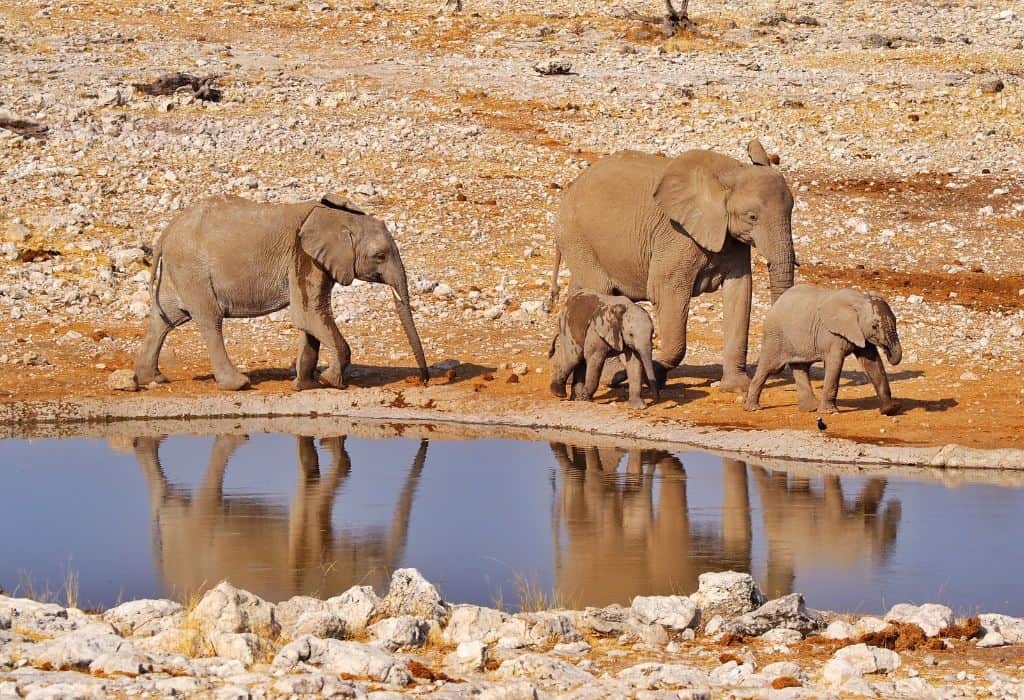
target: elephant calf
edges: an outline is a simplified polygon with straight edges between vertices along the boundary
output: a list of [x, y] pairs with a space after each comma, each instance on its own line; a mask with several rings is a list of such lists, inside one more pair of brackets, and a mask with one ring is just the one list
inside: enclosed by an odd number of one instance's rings
[[597, 389], [605, 361], [611, 355], [625, 354], [629, 389], [629, 406], [641, 410], [646, 407], [640, 395], [645, 373], [655, 402], [660, 398], [653, 366], [653, 324], [648, 312], [624, 296], [614, 296], [581, 291], [570, 296], [559, 319], [559, 333], [553, 338], [548, 355], [552, 361], [552, 379], [550, 387], [553, 395], [564, 398], [566, 381], [572, 375], [572, 400], [590, 400]]
[[350, 348], [335, 324], [331, 308], [331, 290], [335, 284], [349, 285], [356, 279], [387, 284], [393, 289], [396, 308], [425, 384], [429, 375], [423, 351], [413, 320], [405, 268], [394, 241], [383, 222], [331, 197], [289, 204], [259, 203], [233, 196], [211, 197], [182, 212], [170, 223], [156, 246], [149, 327], [134, 364], [139, 384], [167, 381], [158, 369], [158, 356], [168, 332], [190, 320], [195, 321], [205, 341], [218, 386], [231, 391], [247, 387], [250, 380], [233, 366], [225, 350], [222, 329], [223, 318], [256, 317], [290, 306], [291, 319], [300, 331], [294, 388], [301, 390], [320, 386], [315, 374], [320, 346], [327, 348], [332, 363], [319, 379], [330, 386], [344, 387], [344, 372], [350, 362]]
[[[885, 415], [896, 414], [902, 406], [891, 397], [889, 382], [877, 348], [883, 348], [891, 365], [898, 365], [903, 357], [894, 315], [886, 301], [873, 291], [865, 293], [849, 289], [836, 290], [807, 285], [796, 285], [780, 296], [766, 316], [761, 351], [757, 369], [746, 396], [744, 408], [751, 411], [760, 409], [759, 398], [766, 378], [787, 364], [792, 368], [800, 410], [827, 413], [838, 412], [835, 403], [842, 366], [847, 355], [854, 354], [871, 381], [881, 401], [880, 412]], [[825, 376], [821, 401], [817, 402], [808, 377], [809, 365], [824, 360]]]

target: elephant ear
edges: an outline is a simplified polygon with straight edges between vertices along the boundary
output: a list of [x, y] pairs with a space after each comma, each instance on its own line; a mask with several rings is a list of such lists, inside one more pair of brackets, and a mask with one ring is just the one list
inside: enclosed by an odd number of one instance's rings
[[323, 206], [314, 206], [299, 230], [299, 240], [302, 250], [326, 270], [337, 283], [344, 285], [350, 285], [355, 277], [355, 253], [352, 235], [344, 220], [345, 215], [334, 209]]
[[866, 344], [866, 339], [861, 328], [855, 300], [851, 299], [849, 295], [842, 293], [835, 293], [823, 302], [820, 308], [821, 320], [826, 329], [832, 333], [844, 338], [859, 348], [864, 348]]
[[724, 244], [727, 231], [728, 217], [726, 207], [727, 189], [711, 170], [707, 163], [706, 152], [692, 151], [674, 159], [666, 169], [653, 195], [657, 204], [670, 219], [677, 224], [702, 248], [711, 252], [719, 252]]
[[335, 209], [363, 216], [365, 212], [359, 209], [343, 198], [331, 193], [326, 193], [320, 199], [320, 204]]
[[622, 307], [610, 306], [604, 306], [595, 313], [591, 320], [591, 328], [608, 346], [620, 352], [624, 349], [622, 333], [622, 318], [624, 310]]
[[758, 139], [753, 139], [748, 144], [747, 151], [751, 160], [754, 165], [765, 166], [771, 167], [773, 161]]

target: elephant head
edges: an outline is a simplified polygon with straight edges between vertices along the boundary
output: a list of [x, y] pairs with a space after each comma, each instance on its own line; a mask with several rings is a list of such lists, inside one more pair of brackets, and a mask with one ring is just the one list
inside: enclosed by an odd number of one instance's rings
[[368, 215], [346, 203], [325, 197], [320, 203], [324, 206], [315, 206], [303, 225], [299, 237], [302, 249], [330, 274], [337, 283], [348, 286], [355, 279], [389, 285], [393, 290], [396, 310], [416, 359], [422, 381], [430, 379], [424, 353], [412, 316], [408, 283], [404, 265], [395, 242], [383, 221]]
[[690, 237], [704, 250], [715, 254], [723, 248], [727, 234], [739, 241], [756, 247], [768, 262], [772, 303], [793, 284], [795, 262], [791, 224], [793, 197], [783, 176], [771, 166], [771, 160], [759, 142], [754, 140], [747, 146], [752, 165], [745, 165], [731, 158], [703, 150], [689, 151], [672, 160], [662, 175], [654, 194], [657, 204], [680, 232]]
[[823, 325], [831, 332], [844, 338], [857, 347], [864, 348], [868, 343], [883, 349], [891, 365], [898, 365], [902, 359], [902, 349], [896, 326], [895, 316], [884, 298], [873, 292], [863, 293], [850, 290], [842, 290], [829, 296], [820, 309]]
[[653, 400], [657, 403], [660, 399], [657, 378], [655, 374], [652, 360], [653, 352], [653, 335], [654, 331], [652, 319], [648, 313], [638, 306], [631, 306], [624, 312], [622, 320], [622, 333], [623, 343], [628, 347], [634, 349], [641, 359], [648, 384], [651, 388]]

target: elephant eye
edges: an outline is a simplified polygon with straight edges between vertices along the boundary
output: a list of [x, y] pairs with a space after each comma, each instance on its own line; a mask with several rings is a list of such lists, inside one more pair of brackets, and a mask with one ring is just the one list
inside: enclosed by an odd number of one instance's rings
[[756, 222], [758, 218], [758, 216], [756, 212], [750, 211], [745, 214], [746, 219], [751, 222]]
[[386, 253], [378, 253], [373, 256], [373, 259], [377, 262], [384, 262], [386, 259]]

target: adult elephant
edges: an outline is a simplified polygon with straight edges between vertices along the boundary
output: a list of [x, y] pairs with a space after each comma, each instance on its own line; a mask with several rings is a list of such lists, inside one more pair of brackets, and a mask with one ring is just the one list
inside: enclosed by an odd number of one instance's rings
[[249, 377], [237, 371], [227, 355], [222, 334], [223, 319], [260, 316], [290, 306], [291, 317], [300, 332], [296, 366], [295, 389], [302, 390], [320, 386], [314, 375], [321, 345], [327, 348], [332, 364], [319, 378], [330, 386], [342, 387], [351, 349], [336, 326], [331, 309], [331, 290], [335, 284], [349, 285], [356, 279], [390, 285], [398, 314], [425, 383], [430, 375], [412, 315], [406, 271], [397, 247], [384, 222], [330, 196], [298, 203], [260, 203], [229, 195], [209, 198], [183, 212], [170, 223], [156, 247], [149, 326], [135, 362], [135, 375], [140, 384], [166, 381], [158, 367], [158, 356], [169, 331], [193, 319], [200, 328], [219, 387], [235, 391], [249, 386]]
[[602, 159], [581, 174], [566, 190], [560, 207], [551, 301], [553, 307], [558, 295], [558, 269], [563, 256], [572, 274], [570, 290], [585, 289], [654, 302], [661, 344], [654, 361], [659, 383], [663, 384], [668, 371], [683, 360], [686, 350], [686, 327], [691, 297], [722, 288], [724, 304], [724, 342], [722, 391], [744, 392], [749, 384], [746, 366], [752, 288], [750, 246], [755, 246], [768, 261], [772, 302], [792, 285], [795, 263], [791, 230], [793, 198], [783, 176], [771, 167], [770, 158], [756, 139], [747, 146], [752, 166], [708, 150], [692, 150], [672, 158], [632, 151], [621, 152]]

